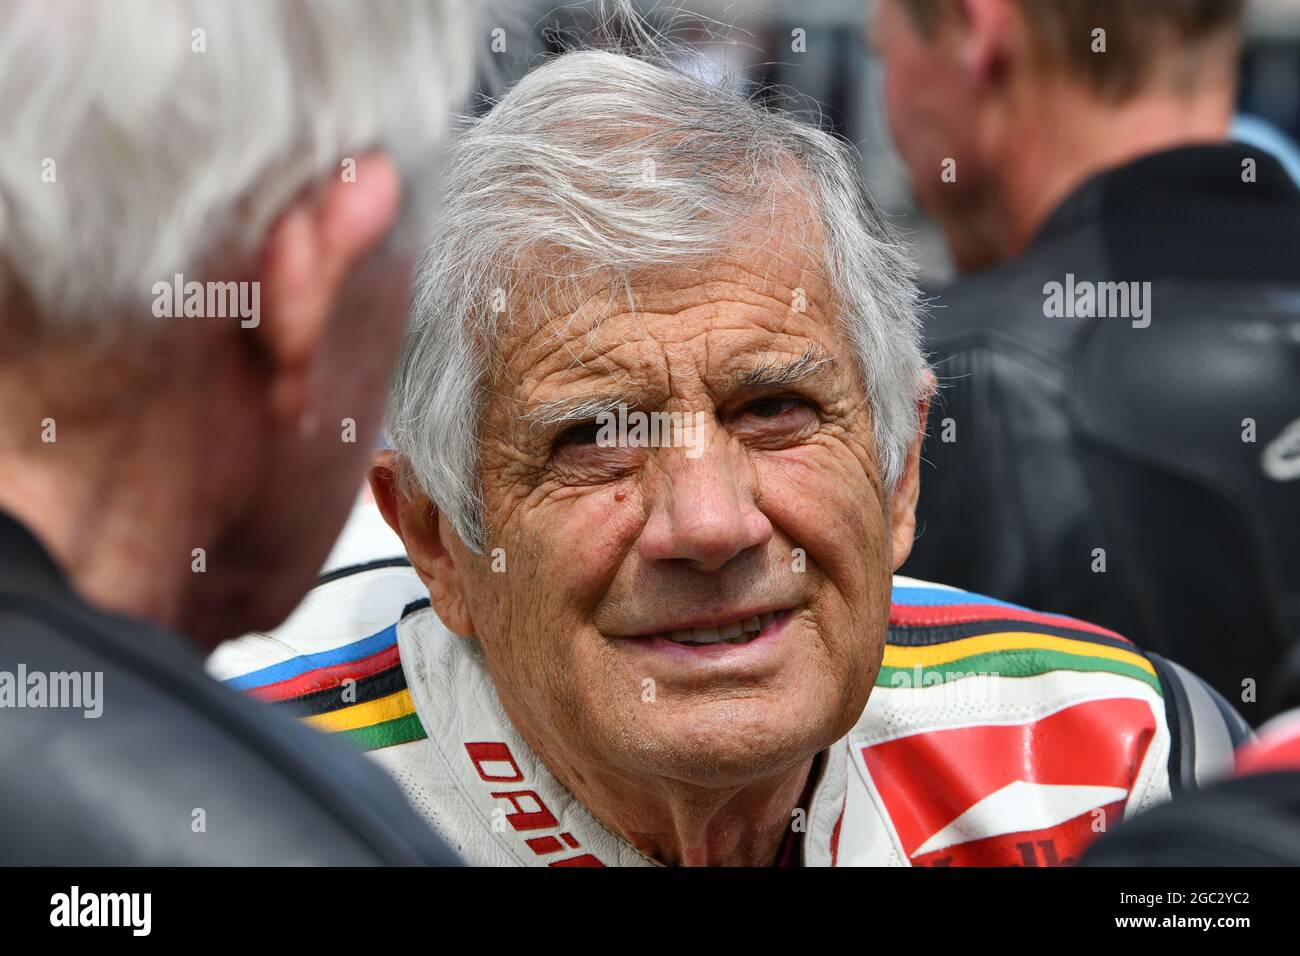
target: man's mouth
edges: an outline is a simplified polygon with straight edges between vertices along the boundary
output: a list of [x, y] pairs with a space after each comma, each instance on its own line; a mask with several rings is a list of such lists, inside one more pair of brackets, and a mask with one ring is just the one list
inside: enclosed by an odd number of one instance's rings
[[791, 613], [788, 608], [736, 619], [718, 625], [669, 630], [643, 636], [662, 638], [678, 645], [698, 647], [722, 644], [742, 645], [753, 641], [775, 623], [780, 622]]

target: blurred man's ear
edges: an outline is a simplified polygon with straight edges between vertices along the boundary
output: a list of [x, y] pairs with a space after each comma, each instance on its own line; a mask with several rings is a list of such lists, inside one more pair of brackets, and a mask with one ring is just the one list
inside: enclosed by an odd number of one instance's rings
[[271, 228], [261, 253], [256, 276], [260, 284], [260, 320], [248, 330], [269, 371], [273, 420], [281, 428], [304, 428], [308, 409], [313, 405], [314, 375], [331, 314], [343, 284], [352, 271], [364, 261], [386, 237], [395, 222], [399, 208], [400, 176], [388, 157], [372, 153], [357, 160], [355, 175], [346, 180], [339, 174], [330, 174], [292, 202]]
[[[461, 571], [448, 544], [460, 540], [455, 530], [424, 495], [417, 493], [408, 495], [402, 488], [398, 478], [395, 452], [384, 451], [379, 453], [369, 473], [369, 481], [373, 496], [386, 522], [402, 540], [410, 561], [429, 593], [432, 607], [442, 621], [452, 632], [462, 636], [473, 635], [474, 629], [465, 594]], [[465, 548], [456, 548], [463, 555]]]
[[982, 90], [997, 86], [1005, 75], [1015, 47], [1013, 32], [1018, 22], [1013, 0], [959, 0], [959, 13], [964, 36], [962, 41], [963, 61], [970, 81], [978, 89]]
[[931, 390], [934, 382], [933, 374], [926, 372], [930, 385], [925, 396], [918, 400], [919, 427], [917, 433], [908, 449], [905, 468], [892, 497], [891, 528], [892, 554], [892, 570], [896, 571], [908, 558], [914, 542], [916, 527], [916, 511], [920, 489], [920, 465], [926, 430]]

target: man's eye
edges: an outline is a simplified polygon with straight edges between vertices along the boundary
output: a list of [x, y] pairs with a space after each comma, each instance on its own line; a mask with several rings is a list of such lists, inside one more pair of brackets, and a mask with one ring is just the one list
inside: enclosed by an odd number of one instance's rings
[[806, 440], [821, 428], [822, 416], [819, 407], [808, 399], [789, 395], [758, 398], [744, 405], [729, 425], [732, 431], [754, 447], [775, 449], [788, 447]]
[[601, 426], [594, 422], [575, 426], [564, 431], [557, 437], [554, 444], [556, 448], [568, 445], [596, 445]]
[[773, 397], [760, 399], [747, 405], [745, 411], [759, 418], [768, 419], [777, 418], [793, 410], [800, 410], [809, 408], [808, 403], [801, 399], [786, 397]]

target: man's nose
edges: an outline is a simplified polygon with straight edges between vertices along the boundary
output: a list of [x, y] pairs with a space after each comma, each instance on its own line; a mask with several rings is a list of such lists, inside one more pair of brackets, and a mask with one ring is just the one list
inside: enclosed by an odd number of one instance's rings
[[767, 543], [774, 531], [770, 522], [756, 504], [754, 473], [745, 455], [732, 448], [711, 447], [699, 459], [672, 453], [647, 491], [651, 499], [648, 519], [637, 543], [642, 557], [650, 561], [679, 560], [707, 573], [718, 569], [744, 550]]

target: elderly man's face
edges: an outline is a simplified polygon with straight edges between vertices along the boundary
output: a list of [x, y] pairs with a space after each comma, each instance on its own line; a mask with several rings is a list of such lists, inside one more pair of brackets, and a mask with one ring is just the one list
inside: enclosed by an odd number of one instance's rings
[[[469, 615], [511, 720], [530, 743], [556, 762], [622, 777], [657, 776], [711, 787], [737, 784], [792, 767], [844, 734], [862, 712], [879, 667], [889, 608], [891, 571], [907, 556], [913, 528], [910, 494], [892, 511], [877, 463], [869, 407], [847, 342], [830, 314], [830, 292], [814, 262], [788, 250], [782, 258], [750, 252], [744, 261], [685, 271], [634, 288], [637, 314], [627, 311], [626, 298], [602, 291], [576, 313], [556, 312], [540, 325], [505, 334], [485, 418], [480, 466], [490, 539], [481, 557], [453, 541], [450, 545]], [[706, 425], [693, 447], [601, 447], [593, 422], [546, 423], [557, 411], [594, 398], [621, 398], [640, 411], [701, 414]], [[914, 482], [916, 446], [907, 482]]]

